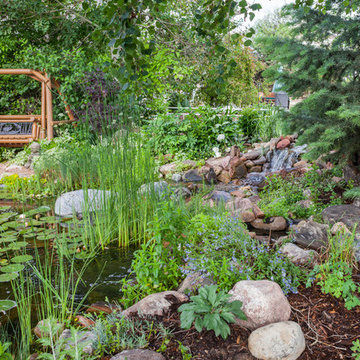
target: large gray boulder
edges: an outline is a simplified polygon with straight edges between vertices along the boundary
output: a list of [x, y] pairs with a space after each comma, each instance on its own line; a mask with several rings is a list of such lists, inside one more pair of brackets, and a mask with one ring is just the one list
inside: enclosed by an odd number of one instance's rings
[[356, 206], [352, 205], [337, 205], [335, 206], [331, 206], [323, 210], [322, 215], [323, 221], [332, 225], [338, 222], [343, 222], [351, 232], [356, 224], [356, 231], [360, 233], [360, 208]]
[[92, 212], [100, 210], [104, 208], [104, 206], [111, 196], [111, 192], [109, 191], [92, 189], [84, 190], [83, 189], [65, 193], [56, 199], [54, 212], [58, 216], [64, 217], [71, 216], [74, 214], [78, 216], [83, 214], [85, 207], [87, 211]]
[[325, 224], [321, 224], [311, 220], [309, 221], [301, 221], [298, 225], [293, 227], [294, 231], [295, 230], [293, 238], [296, 243], [306, 248], [317, 250], [322, 247], [326, 247], [328, 243], [328, 233], [329, 227]]
[[162, 292], [149, 295], [135, 304], [123, 311], [122, 315], [126, 317], [134, 313], [145, 316], [164, 315], [169, 311], [172, 304], [177, 303], [181, 303], [187, 301], [188, 297], [184, 294], [176, 291], [166, 291]]
[[236, 324], [254, 330], [258, 328], [271, 323], [289, 320], [291, 312], [290, 304], [278, 284], [268, 280], [259, 280], [255, 281], [249, 280], [244, 280], [236, 283], [232, 290], [228, 291], [232, 297], [228, 300], [231, 301], [240, 300], [243, 304], [242, 309], [246, 316], [247, 320], [236, 319]]
[[258, 359], [267, 360], [297, 360], [305, 349], [305, 340], [304, 335], [300, 327], [297, 323], [290, 321], [280, 322], [267, 325], [256, 330], [251, 333], [248, 340], [248, 344], [251, 354]]
[[158, 353], [151, 350], [143, 349], [134, 349], [132, 350], [125, 350], [118, 354], [117, 354], [110, 358], [110, 360], [165, 360], [164, 356]]

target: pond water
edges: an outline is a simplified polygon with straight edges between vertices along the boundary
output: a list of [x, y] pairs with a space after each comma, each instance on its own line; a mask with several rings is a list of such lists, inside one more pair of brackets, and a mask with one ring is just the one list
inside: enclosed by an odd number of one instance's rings
[[[121, 249], [115, 245], [107, 249], [97, 253], [85, 270], [75, 296], [75, 301], [81, 301], [87, 293], [91, 290], [84, 304], [89, 304], [107, 299], [110, 301], [118, 301], [121, 297], [121, 287], [120, 280], [128, 275], [133, 255], [134, 248]], [[12, 212], [18, 213], [9, 220], [19, 219], [19, 215], [30, 211], [41, 206], [45, 205], [49, 206], [50, 210], [42, 214], [39, 219], [51, 218], [53, 214], [52, 206], [53, 201], [40, 204], [38, 203], [16, 203], [9, 200], [0, 200], [0, 218], [6, 214]], [[44, 259], [44, 247], [48, 246], [52, 247], [52, 241], [47, 242], [24, 238], [26, 235], [20, 235], [18, 233], [16, 242], [27, 241], [26, 253], [34, 257], [38, 253], [40, 257], [40, 261]], [[9, 282], [0, 282], [0, 299], [13, 299], [11, 283]], [[13, 232], [20, 231], [13, 228], [4, 229], [0, 234], [3, 248], [8, 244], [3, 240], [5, 232]], [[43, 234], [48, 231], [52, 231], [56, 232], [56, 225], [46, 223], [39, 225], [46, 228]], [[84, 264], [84, 260], [75, 260], [75, 271], [80, 272]], [[2, 267], [10, 256], [3, 251], [0, 253], [0, 260]], [[34, 283], [38, 281], [33, 273]], [[66, 263], [66, 267], [70, 267], [70, 263]], [[29, 262], [35, 264], [34, 259]], [[53, 266], [56, 267], [56, 259]], [[11, 264], [11, 254], [9, 263]], [[53, 252], [57, 249], [51, 249]], [[2, 221], [3, 225], [7, 225]], [[25, 229], [27, 224], [24, 224]]]

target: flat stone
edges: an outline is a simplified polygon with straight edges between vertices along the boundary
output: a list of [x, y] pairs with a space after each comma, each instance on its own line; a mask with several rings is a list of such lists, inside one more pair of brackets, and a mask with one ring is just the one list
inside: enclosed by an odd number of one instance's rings
[[110, 360], [165, 360], [165, 358], [162, 354], [146, 349], [135, 349], [131, 350], [125, 350], [118, 354], [117, 354], [110, 358]]
[[202, 176], [200, 176], [198, 170], [196, 169], [192, 169], [188, 171], [183, 175], [183, 181], [186, 182], [202, 182], [203, 180]]
[[235, 197], [240, 198], [245, 198], [246, 196], [246, 195], [243, 191], [239, 190], [235, 190], [230, 193], [230, 194]]
[[261, 219], [257, 219], [250, 223], [255, 228], [260, 230], [271, 231], [281, 231], [286, 230], [287, 226], [286, 220], [282, 217], [271, 217], [265, 222]]
[[135, 304], [123, 311], [122, 315], [126, 317], [133, 313], [146, 316], [148, 315], [152, 316], [157, 315], [163, 316], [165, 314], [169, 311], [172, 304], [176, 303], [180, 303], [184, 302], [188, 300], [187, 296], [179, 292], [175, 291], [165, 291], [163, 292], [157, 293], [149, 295]]
[[247, 176], [248, 170], [247, 172], [247, 167], [243, 164], [245, 163], [240, 163], [235, 167], [235, 171], [234, 172], [233, 177], [240, 179], [241, 178], [245, 178]]
[[253, 173], [258, 173], [262, 172], [262, 166], [254, 166], [248, 170], [250, 171], [248, 172]]
[[217, 180], [223, 183], [228, 184], [231, 180], [231, 176], [227, 170], [223, 170], [217, 177]]
[[295, 231], [293, 237], [294, 241], [298, 244], [304, 247], [316, 250], [318, 250], [323, 247], [326, 247], [328, 243], [328, 237], [327, 235], [329, 227], [324, 224], [317, 223], [311, 220], [307, 221], [302, 221], [297, 225], [293, 227]]
[[181, 182], [182, 178], [182, 175], [177, 173], [175, 173], [174, 175], [173, 173], [171, 180], [177, 183], [180, 182]]
[[266, 178], [265, 180], [265, 176], [260, 173], [251, 173], [247, 175], [247, 179], [250, 185], [256, 186], [260, 186], [264, 185]]
[[313, 250], [305, 250], [292, 243], [287, 243], [280, 248], [280, 252], [282, 253], [289, 258], [290, 261], [297, 265], [302, 265], [300, 266], [309, 265], [314, 265], [314, 264], [318, 258], [318, 254]]
[[205, 164], [211, 167], [220, 167], [223, 169], [227, 168], [230, 162], [231, 157], [229, 156], [224, 156], [226, 157], [215, 158], [211, 158], [207, 160], [206, 160]]
[[248, 340], [248, 344], [251, 354], [258, 359], [267, 360], [294, 360], [298, 359], [305, 349], [305, 338], [300, 326], [296, 323], [292, 321], [285, 321], [283, 322], [279, 322], [267, 325], [257, 329], [251, 333]]
[[352, 235], [352, 233], [347, 227], [344, 223], [340, 222], [338, 222], [334, 224], [331, 229], [331, 234], [334, 235], [339, 234], [348, 235]]
[[338, 205], [334, 206], [331, 206], [323, 210], [322, 215], [323, 221], [332, 225], [338, 222], [342, 222], [347, 226], [350, 231], [352, 231], [356, 224], [356, 232], [360, 230], [360, 208], [353, 205]]
[[159, 169], [160, 173], [165, 176], [168, 174], [176, 172], [178, 166], [176, 162], [171, 163], [167, 164], [161, 166]]
[[266, 163], [266, 159], [265, 156], [261, 156], [260, 158], [253, 161], [253, 163], [255, 166], [262, 165]]
[[246, 316], [247, 320], [236, 319], [236, 324], [247, 328], [253, 330], [268, 324], [276, 322], [289, 320], [291, 312], [290, 305], [279, 285], [273, 281], [265, 280], [258, 280], [254, 281], [250, 280], [244, 280], [236, 283], [233, 288], [229, 293], [232, 297], [228, 300], [231, 301], [240, 300], [242, 303], [242, 309]]
[[260, 157], [261, 155], [261, 151], [259, 150], [253, 150], [248, 152], [244, 154], [243, 153], [243, 157], [247, 160], [254, 160]]
[[120, 312], [122, 308], [113, 304], [110, 304], [103, 301], [99, 301], [99, 302], [94, 303], [89, 306], [86, 311], [88, 313], [92, 313], [99, 314], [103, 313], [110, 314], [114, 312]]
[[285, 139], [280, 140], [277, 144], [276, 147], [278, 149], [283, 149], [291, 145], [289, 144], [291, 143], [290, 140], [285, 138]]
[[232, 196], [227, 192], [218, 190], [214, 190], [210, 195], [206, 197], [206, 199], [210, 199], [218, 202], [224, 201], [222, 202], [228, 202], [232, 200]]

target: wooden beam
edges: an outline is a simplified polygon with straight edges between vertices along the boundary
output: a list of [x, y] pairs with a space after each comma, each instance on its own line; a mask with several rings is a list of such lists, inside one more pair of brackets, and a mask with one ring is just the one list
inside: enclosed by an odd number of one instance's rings
[[22, 120], [34, 118], [36, 120], [42, 117], [40, 116], [42, 115], [0, 115], [0, 120], [11, 120], [15, 121], [18, 120]]
[[48, 140], [52, 140], [53, 138], [53, 121], [52, 102], [51, 83], [51, 79], [47, 77], [47, 74], [45, 74], [46, 78], [46, 96], [47, 124], [47, 136]]
[[45, 139], [46, 135], [46, 87], [45, 82], [42, 82], [41, 87], [42, 85], [41, 94], [41, 120], [40, 135], [40, 139]]

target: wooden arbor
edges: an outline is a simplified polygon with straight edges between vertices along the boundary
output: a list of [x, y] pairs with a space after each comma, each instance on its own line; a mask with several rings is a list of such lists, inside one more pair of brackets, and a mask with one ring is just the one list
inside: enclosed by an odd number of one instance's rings
[[66, 105], [66, 111], [69, 117], [69, 120], [63, 121], [53, 121], [52, 94], [51, 90], [53, 85], [59, 92], [59, 85], [56, 81], [52, 83], [50, 78], [44, 73], [29, 69], [0, 69], [0, 75], [26, 75], [40, 82], [42, 91], [41, 100], [41, 115], [0, 115], [0, 146], [16, 147], [20, 147], [33, 141], [46, 138], [50, 140], [53, 139], [53, 125], [71, 122], [75, 121], [74, 117], [68, 105]]

